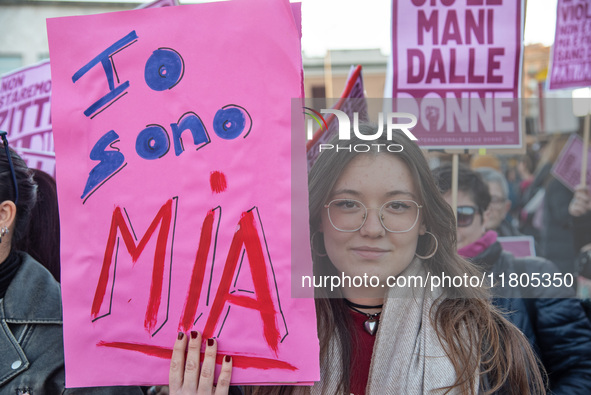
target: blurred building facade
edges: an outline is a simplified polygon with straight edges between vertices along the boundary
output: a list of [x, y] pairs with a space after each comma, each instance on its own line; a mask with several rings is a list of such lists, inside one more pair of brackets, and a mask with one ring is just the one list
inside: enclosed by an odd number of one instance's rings
[[49, 57], [49, 53], [46, 29], [46, 18], [92, 14], [133, 9], [138, 6], [139, 2], [110, 2], [76, 1], [51, 1], [29, 0], [0, 0], [0, 75], [18, 68], [31, 65]]

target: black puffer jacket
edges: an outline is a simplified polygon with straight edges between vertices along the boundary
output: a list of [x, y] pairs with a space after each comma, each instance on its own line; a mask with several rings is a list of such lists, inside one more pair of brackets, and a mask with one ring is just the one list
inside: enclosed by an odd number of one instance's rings
[[[551, 392], [555, 394], [591, 394], [591, 325], [584, 312], [579, 299], [574, 298], [574, 290], [564, 287], [537, 287], [521, 288], [509, 286], [508, 281], [510, 273], [522, 274], [530, 280], [536, 277], [533, 273], [539, 273], [542, 280], [542, 273], [549, 273], [544, 278], [553, 278], [558, 269], [551, 261], [536, 257], [518, 258], [503, 250], [500, 243], [496, 242], [471, 260], [479, 265], [487, 272], [493, 272], [496, 278], [503, 272], [505, 277], [504, 288], [498, 285], [493, 288], [493, 303], [507, 313], [507, 318], [525, 334], [540, 358], [549, 376]], [[559, 273], [558, 277], [564, 277]]]

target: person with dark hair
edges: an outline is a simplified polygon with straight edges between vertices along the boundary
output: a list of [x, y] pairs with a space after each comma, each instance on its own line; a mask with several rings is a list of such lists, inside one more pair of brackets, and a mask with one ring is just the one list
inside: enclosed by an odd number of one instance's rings
[[2, 330], [0, 334], [0, 394], [31, 394], [36, 395], [51, 394], [143, 394], [139, 387], [113, 387], [65, 389], [64, 356], [62, 326], [61, 295], [59, 285], [49, 272], [26, 252], [19, 251], [17, 247], [27, 236], [29, 222], [37, 200], [37, 186], [27, 165], [13, 150], [9, 149], [5, 131], [1, 133], [3, 142], [0, 147], [0, 319]]
[[60, 231], [59, 216], [56, 183], [53, 177], [47, 173], [37, 169], [31, 169], [33, 179], [37, 185], [37, 201], [33, 208], [29, 225], [27, 235], [20, 240], [17, 246], [18, 250], [28, 253], [32, 257], [48, 269], [56, 280], [60, 283]]
[[[503, 250], [494, 231], [485, 229], [485, 222], [491, 198], [487, 185], [479, 174], [461, 165], [458, 170], [457, 224], [458, 253], [481, 267], [485, 272], [503, 276], [505, 283], [501, 286], [497, 283], [492, 290], [494, 296], [493, 303], [506, 313], [507, 318], [517, 326], [527, 337], [540, 358], [548, 374], [551, 394], [591, 394], [591, 325], [578, 299], [574, 298], [574, 291], [569, 287], [535, 285], [535, 278], [543, 279], [545, 274], [551, 279], [556, 279], [557, 269], [553, 262], [537, 257], [518, 258]], [[434, 177], [445, 200], [451, 203], [452, 168], [449, 164], [433, 170]], [[508, 282], [512, 275], [520, 280], [519, 284], [527, 282], [532, 285], [521, 288]]]
[[[311, 246], [315, 276], [371, 277], [375, 283], [356, 288], [354, 282], [336, 289], [316, 288], [316, 304], [321, 366], [320, 380], [311, 387], [288, 386], [278, 387], [244, 387], [246, 394], [412, 394], [435, 393], [462, 394], [489, 394], [501, 391], [525, 394], [545, 394], [537, 361], [525, 337], [492, 306], [486, 290], [478, 287], [396, 286], [390, 281], [401, 278], [427, 281], [432, 276], [481, 276], [475, 266], [457, 255], [453, 212], [437, 190], [425, 158], [417, 145], [401, 133], [394, 133], [390, 139], [378, 138], [370, 143], [357, 137], [344, 141], [332, 140], [333, 148], [320, 154], [309, 175], [309, 199]], [[183, 376], [178, 374], [183, 365], [185, 340], [177, 340], [178, 351], [171, 364], [171, 377], [175, 377], [175, 383], [187, 381], [195, 388], [198, 381], [193, 364], [187, 366]], [[377, 127], [370, 125], [358, 125], [358, 133], [375, 136]], [[402, 150], [385, 148], [402, 146]]]

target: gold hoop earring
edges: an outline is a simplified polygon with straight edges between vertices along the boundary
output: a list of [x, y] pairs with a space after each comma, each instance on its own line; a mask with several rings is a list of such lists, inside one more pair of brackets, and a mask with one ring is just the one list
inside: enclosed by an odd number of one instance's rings
[[415, 252], [415, 256], [419, 258], [424, 260], [432, 258], [436, 253], [438, 248], [438, 241], [435, 235], [432, 233], [428, 231], [424, 232], [429, 235], [432, 236], [435, 241], [435, 247], [432, 253], [428, 254], [430, 255], [422, 256], [420, 255]]
[[327, 256], [326, 250], [326, 248], [324, 253], [320, 253], [316, 250], [314, 241], [317, 234], [321, 234], [323, 233], [319, 231], [315, 231], [312, 235], [310, 239], [310, 243], [312, 252], [318, 256], [320, 257], [324, 257]]

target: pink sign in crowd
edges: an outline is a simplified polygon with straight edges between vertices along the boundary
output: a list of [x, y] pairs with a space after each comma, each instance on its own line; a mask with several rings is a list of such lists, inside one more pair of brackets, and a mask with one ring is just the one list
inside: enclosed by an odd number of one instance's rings
[[[591, 274], [591, 205], [589, 151], [590, 114], [581, 117], [578, 132], [543, 134], [525, 126], [526, 109], [538, 107], [540, 120], [557, 113], [522, 99], [524, 2], [503, 0], [391, 0], [391, 51], [382, 98], [367, 98], [362, 65], [351, 65], [339, 98], [313, 98], [305, 91], [301, 41], [306, 13], [300, 3], [283, 0], [235, 0], [182, 5], [176, 0], [155, 0], [128, 11], [46, 18], [49, 59], [2, 74], [0, 85], [0, 394], [312, 394], [590, 394], [591, 386]], [[557, 0], [555, 39], [546, 81], [540, 83], [540, 91], [591, 87], [591, 0]]]

